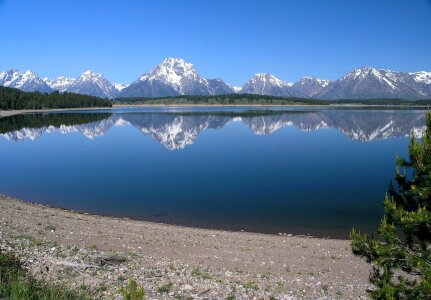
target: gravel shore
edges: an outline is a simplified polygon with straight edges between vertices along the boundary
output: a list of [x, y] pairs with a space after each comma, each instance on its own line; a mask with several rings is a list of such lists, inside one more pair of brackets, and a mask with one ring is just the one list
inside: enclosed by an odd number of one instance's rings
[[42, 279], [63, 284], [73, 288], [86, 287], [92, 290], [96, 298], [109, 299], [121, 299], [118, 290], [133, 278], [144, 288], [148, 299], [365, 299], [370, 268], [362, 259], [352, 256], [349, 241], [305, 237], [210, 230], [176, 226], [93, 215], [34, 204], [0, 195], [0, 249], [17, 254], [34, 275]]

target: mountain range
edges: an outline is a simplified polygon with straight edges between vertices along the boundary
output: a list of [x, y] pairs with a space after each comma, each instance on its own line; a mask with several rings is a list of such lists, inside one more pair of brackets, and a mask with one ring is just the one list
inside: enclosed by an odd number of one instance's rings
[[332, 100], [337, 99], [367, 99], [378, 98], [427, 99], [431, 98], [431, 72], [424, 71], [411, 73], [394, 71], [383, 69], [378, 70], [370, 67], [356, 68], [335, 81], [323, 80], [313, 77], [306, 77], [294, 83], [284, 81], [268, 73], [257, 73], [241, 87], [235, 87], [226, 83], [221, 79], [208, 79], [200, 76], [193, 65], [179, 58], [168, 58], [149, 72], [142, 74], [139, 78], [130, 84], [112, 83], [101, 74], [88, 70], [77, 78], [70, 78], [62, 76], [52, 80], [48, 78], [41, 79], [38, 75], [31, 71], [21, 72], [15, 69], [0, 73], [0, 85], [16, 88], [26, 91], [52, 92], [54, 91], [86, 94], [106, 98], [129, 97], [161, 97], [187, 95], [215, 95], [237, 93], [243, 93], [289, 97], [298, 97], [324, 99]]

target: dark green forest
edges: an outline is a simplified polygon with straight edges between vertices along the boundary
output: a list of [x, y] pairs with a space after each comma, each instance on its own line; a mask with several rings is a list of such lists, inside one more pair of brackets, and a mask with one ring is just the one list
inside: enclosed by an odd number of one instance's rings
[[164, 104], [168, 105], [173, 104], [212, 104], [233, 105], [256, 104], [278, 104], [282, 105], [293, 104], [310, 104], [325, 105], [327, 101], [315, 99], [297, 98], [291, 98], [272, 96], [266, 96], [254, 94], [228, 94], [226, 95], [204, 96], [182, 96], [151, 98], [142, 97], [130, 98], [118, 98], [113, 101], [118, 104]]
[[11, 110], [34, 109], [49, 109], [72, 108], [97, 107], [111, 107], [113, 103], [109, 100], [87, 95], [64, 92], [64, 93], [55, 92], [51, 93], [29, 92], [24, 92], [17, 89], [0, 86], [0, 110]]
[[227, 95], [203, 96], [183, 96], [152, 98], [141, 97], [131, 98], [118, 98], [114, 100], [114, 103], [119, 104], [160, 104], [164, 105], [181, 104], [204, 104], [215, 105], [219, 104], [224, 105], [304, 105], [329, 105], [333, 104], [344, 105], [354, 104], [371, 105], [402, 105], [404, 106], [431, 105], [431, 99], [413, 101], [400, 99], [393, 99], [339, 100], [330, 100], [303, 98], [270, 96], [253, 94], [225, 94]]
[[152, 97], [118, 98], [113, 101], [93, 96], [65, 92], [63, 93], [55, 92], [51, 93], [29, 92], [24, 92], [17, 89], [0, 86], [0, 110], [44, 109], [76, 108], [97, 107], [112, 107], [112, 104], [122, 104], [135, 105], [140, 104], [157, 105], [335, 105], [383, 105], [406, 106], [426, 106], [431, 105], [431, 99], [426, 99], [413, 101], [400, 99], [377, 99], [329, 100], [305, 98], [271, 96], [252, 94], [232, 94], [209, 96], [187, 96], [161, 97]]
[[0, 118], [0, 134], [12, 131], [19, 130], [23, 128], [40, 128], [48, 126], [60, 127], [62, 125], [74, 125], [85, 124], [102, 120], [107, 118], [112, 114], [106, 113], [46, 113], [42, 114], [38, 113], [36, 114], [23, 114], [8, 116], [10, 117]]

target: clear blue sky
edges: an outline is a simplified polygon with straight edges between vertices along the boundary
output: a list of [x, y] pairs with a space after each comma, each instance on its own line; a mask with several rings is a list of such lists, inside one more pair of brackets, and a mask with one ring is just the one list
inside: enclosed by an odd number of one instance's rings
[[324, 79], [334, 79], [358, 66], [370, 66], [404, 71], [431, 70], [431, 0], [382, 1], [348, 0], [330, 1], [282, 1], [251, 1], [212, 1], [196, 0], [118, 1], [0, 0], [0, 25], [2, 38], [0, 45], [0, 70], [15, 68], [23, 70], [31, 69], [43, 77], [76, 76], [88, 69], [103, 73], [110, 81], [129, 83], [158, 64], [166, 57], [180, 57], [194, 64], [200, 74], [209, 78], [221, 77], [231, 84], [241, 85], [255, 73], [268, 72], [284, 80], [294, 81], [302, 77], [311, 75]]

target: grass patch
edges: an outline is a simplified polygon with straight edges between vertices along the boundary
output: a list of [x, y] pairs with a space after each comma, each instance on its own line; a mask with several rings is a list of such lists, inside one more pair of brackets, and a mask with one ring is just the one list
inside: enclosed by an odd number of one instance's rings
[[191, 275], [194, 277], [204, 279], [211, 279], [212, 277], [208, 273], [203, 271], [196, 267], [192, 269]]
[[234, 286], [233, 288], [228, 295], [227, 294], [226, 300], [236, 300], [236, 295], [235, 297], [236, 289]]
[[276, 284], [278, 289], [280, 289], [284, 288], [284, 284], [285, 285], [283, 281], [277, 281]]
[[259, 290], [259, 286], [255, 282], [251, 281], [248, 281], [242, 284], [242, 285], [245, 289], [250, 290], [258, 291]]
[[90, 295], [87, 290], [81, 291], [73, 291], [61, 286], [48, 284], [33, 278], [14, 255], [6, 253], [0, 251], [0, 299], [25, 300], [64, 300], [91, 299]]
[[122, 296], [124, 300], [141, 300], [145, 298], [145, 291], [142, 287], [138, 287], [138, 283], [134, 280], [130, 280], [128, 285], [125, 287], [121, 288], [119, 292]]
[[173, 285], [172, 283], [167, 283], [165, 284], [164, 284], [158, 287], [158, 292], [161, 293], [167, 293], [172, 289]]

